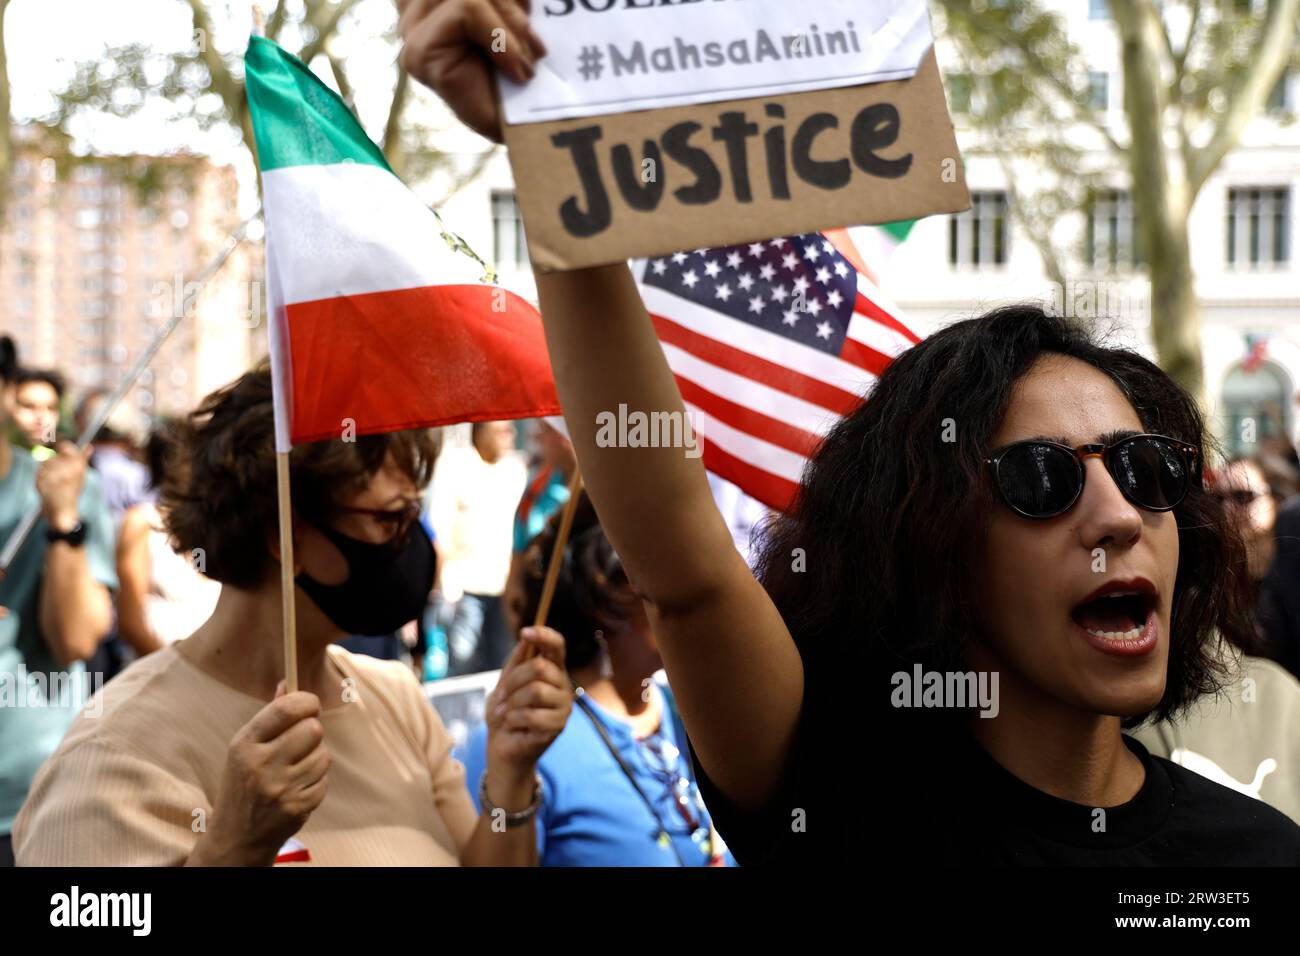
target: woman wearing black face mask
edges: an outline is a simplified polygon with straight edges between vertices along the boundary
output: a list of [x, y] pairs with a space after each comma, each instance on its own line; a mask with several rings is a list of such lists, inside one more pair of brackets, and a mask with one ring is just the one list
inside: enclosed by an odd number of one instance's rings
[[434, 447], [427, 433], [410, 432], [296, 446], [291, 457], [300, 692], [284, 692], [270, 375], [258, 369], [207, 399], [180, 431], [160, 503], [174, 546], [224, 585], [215, 612], [192, 636], [139, 662], [96, 695], [37, 777], [13, 834], [19, 865], [262, 865], [293, 862], [344, 865], [536, 865], [537, 759], [564, 726], [571, 704], [562, 637], [549, 629], [526, 629], [489, 702], [490, 741], [486, 772], [475, 782], [484, 813], [475, 811], [449, 736], [405, 665], [350, 654], [332, 643], [341, 636], [390, 632], [419, 614], [435, 576], [432, 546], [418, 519], [419, 494], [431, 471]]

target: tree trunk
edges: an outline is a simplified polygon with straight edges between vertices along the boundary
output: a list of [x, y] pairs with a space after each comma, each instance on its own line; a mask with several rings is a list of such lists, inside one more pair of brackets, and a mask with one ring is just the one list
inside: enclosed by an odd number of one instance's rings
[[1208, 408], [1203, 371], [1200, 315], [1195, 293], [1185, 215], [1176, 222], [1167, 222], [1155, 231], [1161, 234], [1150, 244], [1151, 322], [1152, 338], [1163, 369], [1197, 399], [1203, 409]]
[[1151, 289], [1151, 333], [1161, 367], [1177, 382], [1205, 406], [1199, 315], [1194, 290], [1187, 226], [1192, 198], [1182, 163], [1172, 161], [1165, 142], [1165, 87], [1161, 69], [1166, 53], [1159, 7], [1151, 0], [1112, 0], [1111, 7], [1120, 41], [1124, 83], [1124, 105], [1131, 141], [1127, 154], [1139, 231], [1146, 251]]

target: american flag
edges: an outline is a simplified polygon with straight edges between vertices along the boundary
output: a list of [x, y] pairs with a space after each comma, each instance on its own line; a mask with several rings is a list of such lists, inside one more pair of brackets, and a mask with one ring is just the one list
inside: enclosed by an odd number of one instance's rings
[[703, 249], [634, 262], [634, 273], [686, 405], [704, 441], [703, 461], [707, 468], [773, 509], [785, 510], [792, 502], [805, 463], [836, 419], [852, 411], [890, 360], [920, 339], [899, 320], [897, 311], [853, 262], [857, 257], [844, 234], [808, 234], [726, 247]]

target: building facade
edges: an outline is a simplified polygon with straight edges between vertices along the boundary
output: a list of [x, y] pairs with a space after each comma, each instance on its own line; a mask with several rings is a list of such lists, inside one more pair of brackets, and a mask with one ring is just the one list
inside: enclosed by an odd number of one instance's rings
[[115, 388], [173, 314], [183, 313], [182, 319], [127, 397], [142, 426], [152, 417], [186, 412], [204, 395], [237, 376], [250, 365], [263, 313], [259, 249], [243, 243], [212, 280], [199, 287], [195, 278], [220, 249], [237, 224], [235, 172], [198, 157], [130, 157], [59, 164], [18, 130], [6, 223], [0, 238], [0, 298], [7, 306], [1, 329], [15, 339], [21, 364], [63, 372], [73, 399], [92, 388]]

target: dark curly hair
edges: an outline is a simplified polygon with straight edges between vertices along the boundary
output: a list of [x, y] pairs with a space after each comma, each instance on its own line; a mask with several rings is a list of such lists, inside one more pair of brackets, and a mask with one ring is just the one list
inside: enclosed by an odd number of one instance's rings
[[[236, 587], [255, 588], [265, 580], [271, 563], [266, 543], [277, 528], [277, 495], [271, 374], [264, 364], [207, 397], [193, 413], [173, 425], [159, 498], [160, 509], [174, 548], [183, 553], [203, 549], [206, 576]], [[290, 456], [290, 484], [294, 510], [311, 521], [327, 521], [342, 498], [360, 489], [378, 471], [389, 453], [420, 488], [429, 481], [437, 449], [430, 431], [422, 430], [356, 437], [355, 441], [336, 440], [295, 445]]]
[[[640, 603], [629, 583], [618, 556], [605, 535], [585, 490], [580, 493], [568, 542], [563, 553], [555, 590], [546, 624], [564, 636], [566, 643], [566, 669], [573, 670], [591, 664], [599, 650], [597, 632], [615, 633], [627, 622]], [[563, 510], [551, 515], [542, 532], [533, 538], [525, 551], [524, 596], [521, 618], [525, 625], [531, 625], [535, 618]]]
[[[978, 622], [968, 557], [984, 538], [986, 517], [997, 503], [983, 460], [1008, 407], [1014, 386], [1042, 354], [1053, 353], [1081, 360], [1108, 375], [1132, 405], [1146, 430], [1194, 444], [1203, 463], [1210, 440], [1195, 400], [1156, 365], [1130, 350], [1108, 347], [1084, 326], [1031, 305], [1014, 305], [950, 325], [903, 353], [885, 370], [862, 405], [832, 428], [807, 467], [791, 513], [773, 518], [763, 534], [756, 570], [802, 649], [820, 641], [837, 644], [837, 659], [862, 662], [887, 673], [915, 665], [938, 671], [965, 670], [964, 641]], [[1175, 511], [1181, 548], [1172, 607], [1172, 634], [1165, 694], [1151, 713], [1125, 719], [1125, 727], [1176, 715], [1199, 696], [1220, 690], [1226, 677], [1216, 633], [1242, 647], [1254, 645], [1253, 615], [1248, 596], [1243, 544], [1218, 501], [1202, 487], [1199, 478]], [[799, 573], [790, 557], [798, 547], [815, 556], [817, 573]], [[941, 442], [946, 418], [959, 422], [955, 442]]]

